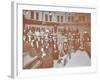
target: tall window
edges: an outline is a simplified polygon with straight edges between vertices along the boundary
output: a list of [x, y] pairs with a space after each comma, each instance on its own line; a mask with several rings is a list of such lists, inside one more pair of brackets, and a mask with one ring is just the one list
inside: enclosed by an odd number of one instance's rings
[[39, 13], [36, 13], [36, 20], [39, 20]]
[[31, 11], [31, 19], [34, 19], [34, 11]]
[[59, 16], [57, 16], [57, 22], [59, 22]]
[[48, 16], [49, 15], [45, 14], [45, 21], [48, 21]]
[[74, 17], [72, 15], [71, 19], [72, 23], [74, 21]]
[[49, 20], [52, 21], [52, 15], [49, 15]]
[[82, 16], [83, 20], [84, 23], [85, 20], [85, 16]]
[[61, 16], [61, 22], [63, 22], [63, 16]]
[[82, 21], [82, 17], [80, 15], [79, 17], [79, 21]]
[[83, 21], [84, 23], [85, 19], [85, 16], [79, 16], [79, 21]]
[[68, 22], [70, 22], [70, 16], [68, 16]]

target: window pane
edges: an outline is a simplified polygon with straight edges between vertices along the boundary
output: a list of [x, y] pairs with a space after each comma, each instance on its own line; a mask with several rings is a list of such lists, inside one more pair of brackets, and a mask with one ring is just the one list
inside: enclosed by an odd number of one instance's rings
[[59, 16], [57, 16], [57, 22], [59, 22]]
[[70, 22], [70, 16], [68, 16], [68, 22]]
[[45, 14], [45, 21], [48, 21], [48, 16], [49, 15]]
[[85, 21], [85, 16], [83, 16], [83, 21]]
[[61, 16], [61, 22], [63, 22], [63, 16]]
[[72, 23], [74, 21], [74, 17], [72, 15]]
[[81, 15], [80, 17], [79, 15], [79, 21], [83, 20], [82, 19]]
[[52, 15], [49, 16], [50, 21], [52, 21]]
[[36, 13], [36, 20], [40, 19], [39, 18], [39, 13]]
[[31, 11], [31, 19], [34, 19], [34, 11]]

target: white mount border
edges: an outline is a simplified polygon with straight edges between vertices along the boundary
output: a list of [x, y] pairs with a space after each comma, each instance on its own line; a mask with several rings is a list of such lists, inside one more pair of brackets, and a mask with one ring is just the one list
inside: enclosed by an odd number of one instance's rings
[[[51, 5], [46, 5], [34, 4], [27, 2], [29, 3], [17, 2], [12, 2], [11, 9], [12, 7], [12, 19], [11, 17], [12, 21], [11, 20], [12, 28], [12, 55], [11, 53], [12, 62], [11, 67], [12, 65], [11, 70], [11, 76], [14, 78], [23, 77], [28, 78], [32, 77], [30, 78], [36, 78], [40, 77], [41, 78], [45, 77], [49, 78], [47, 77], [58, 76], [62, 76], [67, 74], [80, 73], [87, 73], [96, 72], [97, 70], [97, 54], [95, 53], [96, 51], [95, 47], [96, 27], [96, 8], [90, 8], [83, 6], [84, 7], [67, 6]], [[92, 62], [90, 67], [81, 67], [75, 68], [77, 67], [73, 68], [61, 68], [53, 69], [55, 68], [51, 69], [39, 69], [23, 70], [22, 67], [22, 62], [21, 64], [22, 60], [22, 31], [23, 27], [22, 16], [22, 11], [23, 9], [36, 10], [40, 10], [53, 11], [57, 11], [72, 12], [76, 12], [91, 13], [91, 41], [92, 39], [91, 50], [92, 54], [91, 58], [91, 62]]]

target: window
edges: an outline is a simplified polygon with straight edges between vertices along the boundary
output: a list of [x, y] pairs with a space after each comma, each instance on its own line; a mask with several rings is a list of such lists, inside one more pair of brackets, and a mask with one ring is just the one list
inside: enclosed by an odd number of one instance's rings
[[79, 16], [79, 21], [83, 21], [84, 23], [85, 19], [85, 16]]
[[45, 14], [45, 21], [48, 21], [48, 16], [49, 15]]
[[72, 23], [74, 21], [74, 17], [72, 15], [71, 19]]
[[31, 11], [31, 19], [34, 19], [34, 11]]
[[83, 20], [84, 23], [85, 20], [85, 16], [82, 16]]
[[61, 16], [61, 22], [63, 22], [63, 16]]
[[36, 20], [40, 19], [39, 18], [39, 13], [36, 13]]
[[68, 16], [68, 22], [70, 22], [70, 16]]
[[50, 15], [49, 18], [50, 21], [52, 21], [52, 15]]
[[83, 20], [82, 19], [81, 15], [80, 17], [79, 15], [79, 21]]
[[57, 22], [59, 22], [59, 16], [57, 16]]

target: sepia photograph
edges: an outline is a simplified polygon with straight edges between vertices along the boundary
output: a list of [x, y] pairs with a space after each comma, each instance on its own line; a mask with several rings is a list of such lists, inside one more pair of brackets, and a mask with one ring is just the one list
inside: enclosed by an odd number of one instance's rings
[[97, 39], [98, 35], [97, 33], [97, 29], [99, 30], [97, 26], [97, 11], [96, 7], [88, 6], [82, 4], [82, 6], [78, 5], [66, 5], [68, 4], [64, 5], [55, 4], [57, 5], [51, 4], [35, 4], [33, 0], [33, 2], [27, 1], [29, 2], [12, 2], [11, 16], [11, 29], [12, 45], [11, 50], [12, 48], [11, 57], [11, 76], [15, 78], [33, 78], [37, 80], [41, 78], [43, 80], [47, 78], [47, 79], [58, 78], [62, 76], [62, 78], [61, 79], [65, 78], [63, 76], [68, 76], [69, 74], [73, 75], [74, 74], [86, 74], [95, 73], [97, 70], [97, 55], [98, 53], [96, 44], [97, 45], [98, 44]]
[[23, 9], [22, 12], [23, 32], [22, 30], [23, 48], [22, 59], [23, 69], [36, 69], [53, 68], [78, 67], [82, 67], [91, 66], [91, 13], [73, 12], [54, 11], [33, 10], [31, 10]]

